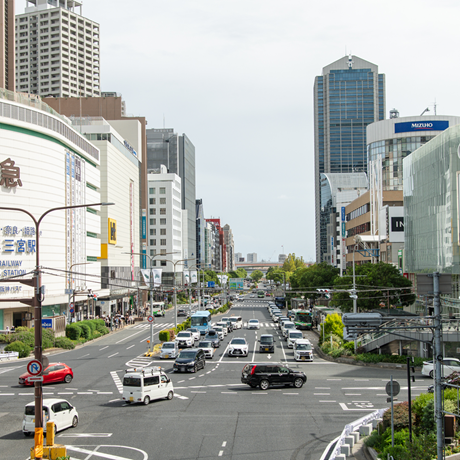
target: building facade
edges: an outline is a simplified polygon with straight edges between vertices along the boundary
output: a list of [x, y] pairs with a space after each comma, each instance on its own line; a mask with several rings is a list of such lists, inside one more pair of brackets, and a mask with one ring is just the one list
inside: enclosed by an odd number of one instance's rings
[[183, 250], [184, 258], [192, 258], [196, 257], [196, 202], [195, 147], [185, 134], [179, 135], [175, 133], [173, 129], [146, 129], [147, 141], [147, 165], [148, 171], [154, 171], [159, 169], [162, 165], [166, 166], [168, 172], [176, 174], [181, 178], [182, 188], [182, 209], [187, 212], [187, 216], [184, 215], [184, 224], [187, 228], [184, 234], [184, 245]]
[[0, 32], [2, 39], [0, 42], [0, 87], [11, 91], [15, 91], [15, 4], [14, 0], [6, 0], [0, 3]]
[[247, 256], [247, 262], [253, 263], [257, 262], [257, 253], [248, 253]]
[[[102, 242], [99, 260], [101, 265], [102, 291], [99, 295], [94, 314], [98, 316], [112, 315], [118, 312], [124, 314], [129, 311], [133, 304], [131, 296], [140, 282], [140, 243], [139, 171], [142, 160], [141, 153], [136, 151], [131, 145], [139, 145], [141, 133], [139, 120], [115, 121], [109, 122], [100, 117], [73, 119], [74, 126], [100, 150], [100, 168], [101, 182], [100, 193], [102, 202], [112, 202], [116, 205], [104, 207], [101, 211], [101, 236]], [[89, 234], [89, 236], [95, 238], [97, 234]]]
[[74, 0], [59, 1], [43, 0], [27, 0], [25, 12], [16, 16], [16, 87], [18, 91], [45, 96], [61, 97], [100, 96], [100, 31], [99, 24], [82, 16], [81, 12], [82, 2]]
[[206, 221], [204, 217], [203, 200], [198, 198], [196, 201], [196, 258], [196, 264], [199, 268], [201, 267], [205, 267], [205, 261], [206, 257], [205, 253], [206, 251], [205, 236]]
[[183, 264], [175, 263], [185, 258], [183, 254], [183, 241], [182, 228], [183, 230], [181, 199], [181, 178], [176, 174], [167, 172], [166, 167], [162, 166], [158, 173], [148, 173], [149, 202], [148, 211], [148, 255], [157, 257], [152, 262], [153, 266], [162, 269], [162, 284], [173, 285], [174, 271], [176, 274], [176, 283], [181, 284], [183, 268]]
[[327, 246], [327, 242], [322, 241], [327, 232], [320, 226], [326, 222], [321, 216], [321, 173], [358, 173], [367, 171], [366, 128], [370, 123], [384, 119], [385, 109], [385, 76], [378, 73], [378, 66], [355, 56], [346, 56], [323, 68], [322, 75], [315, 78], [314, 90], [315, 146], [315, 218], [316, 240], [316, 262], [324, 261], [324, 250]]
[[224, 243], [226, 250], [226, 266], [225, 271], [229, 272], [235, 270], [235, 266], [236, 260], [235, 262], [234, 245], [233, 232], [228, 224], [223, 226]]
[[[68, 318], [78, 315], [81, 306], [87, 303], [89, 289], [97, 294], [101, 289], [99, 256], [103, 239], [101, 232], [101, 207], [94, 204], [101, 203], [100, 152], [94, 145], [72, 127], [70, 121], [33, 97], [27, 97], [17, 93], [7, 92], [0, 105], [0, 142], [2, 155], [0, 159], [0, 201], [2, 206], [20, 208], [33, 214], [37, 219], [48, 210], [58, 207], [85, 205], [80, 208], [53, 211], [42, 220], [38, 236], [33, 221], [26, 213], [0, 210], [1, 251], [0, 256], [1, 278], [5, 280], [12, 276], [23, 275], [25, 279], [31, 279], [36, 265], [37, 238], [40, 238], [40, 266], [48, 268], [42, 272], [42, 284], [46, 286], [42, 311], [44, 317], [64, 315]], [[20, 301], [34, 296], [34, 289], [20, 283], [18, 278], [0, 284], [0, 330], [14, 326], [31, 326], [34, 313], [33, 308]], [[69, 310], [70, 299], [68, 292], [75, 293], [75, 306], [73, 314]]]

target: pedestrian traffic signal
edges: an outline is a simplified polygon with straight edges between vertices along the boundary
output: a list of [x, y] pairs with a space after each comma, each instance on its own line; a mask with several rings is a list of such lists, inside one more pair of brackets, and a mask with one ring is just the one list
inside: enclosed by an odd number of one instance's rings
[[327, 289], [317, 289], [317, 290], [320, 294], [325, 296], [328, 299], [332, 298], [331, 297], [331, 290]]

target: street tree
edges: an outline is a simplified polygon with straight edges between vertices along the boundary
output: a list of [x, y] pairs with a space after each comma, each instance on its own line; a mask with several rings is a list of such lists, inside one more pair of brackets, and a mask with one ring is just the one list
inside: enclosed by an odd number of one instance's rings
[[[340, 314], [335, 313], [333, 314], [327, 315], [323, 323], [324, 331], [324, 335], [325, 337], [331, 334], [339, 337], [343, 339], [343, 325]], [[323, 336], [323, 334], [320, 335]]]
[[[414, 303], [416, 296], [411, 292], [412, 282], [400, 274], [398, 269], [394, 265], [381, 262], [374, 264], [369, 263], [355, 266], [355, 270], [357, 290], [357, 303], [358, 311], [364, 311], [381, 308], [379, 304], [383, 302], [385, 306], [390, 305], [398, 305], [407, 306]], [[335, 292], [329, 305], [340, 307], [343, 312], [349, 312], [353, 310], [353, 301], [349, 296], [349, 292]], [[337, 277], [334, 282], [334, 289], [351, 290], [353, 286], [353, 276], [349, 274], [341, 278]]]
[[294, 272], [297, 268], [301, 268], [305, 267], [305, 263], [303, 259], [303, 257], [297, 258], [294, 253], [290, 253], [287, 257], [283, 264], [282, 269], [286, 272]]
[[[331, 289], [334, 284], [334, 280], [339, 275], [340, 270], [324, 262], [318, 264], [314, 264], [308, 267], [298, 269], [290, 276], [290, 281], [292, 289], [299, 290], [315, 291], [318, 289]], [[313, 301], [321, 295], [315, 292], [315, 293], [305, 295], [308, 297]]]
[[258, 282], [264, 276], [261, 270], [256, 270], [251, 273], [251, 278], [256, 282]]
[[[266, 277], [266, 279], [271, 280], [273, 280], [275, 284], [278, 283], [282, 284], [284, 281], [285, 277], [287, 282], [288, 278], [287, 276], [286, 278], [286, 274], [282, 268], [275, 268], [271, 267], [267, 272]], [[284, 278], [283, 276], [284, 273]]]

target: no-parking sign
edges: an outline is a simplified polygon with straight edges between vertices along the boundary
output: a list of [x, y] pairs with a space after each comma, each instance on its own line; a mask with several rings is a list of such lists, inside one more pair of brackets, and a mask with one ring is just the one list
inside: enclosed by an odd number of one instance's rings
[[151, 323], [154, 322], [154, 318], [151, 314], [150, 316], [148, 316], [147, 320], [149, 320], [147, 321]]

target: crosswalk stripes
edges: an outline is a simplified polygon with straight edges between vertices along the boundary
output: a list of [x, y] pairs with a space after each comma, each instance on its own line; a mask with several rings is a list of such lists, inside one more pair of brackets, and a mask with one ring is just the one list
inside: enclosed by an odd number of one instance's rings
[[[159, 328], [164, 329], [172, 327], [174, 327], [174, 323], [153, 323], [153, 325], [154, 329]], [[145, 322], [133, 326], [133, 329], [146, 329], [151, 327], [151, 323]]]
[[[273, 323], [265, 322], [267, 323], [259, 322], [260, 327], [275, 327], [277, 326]], [[247, 328], [248, 323], [247, 322], [242, 325], [244, 326], [242, 327]]]
[[132, 359], [126, 363], [125, 362], [126, 366], [131, 367], [139, 368], [140, 367], [146, 367], [150, 365], [151, 363], [151, 358], [147, 357], [139, 356], [137, 357]]
[[121, 380], [118, 375], [116, 371], [111, 371], [110, 373], [115, 384], [120, 394], [124, 393], [123, 392], [123, 385]]

